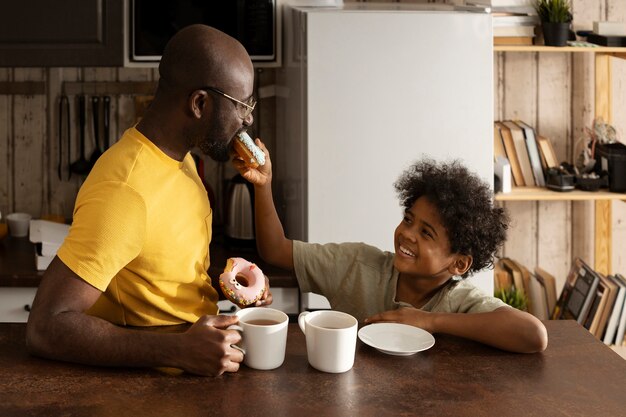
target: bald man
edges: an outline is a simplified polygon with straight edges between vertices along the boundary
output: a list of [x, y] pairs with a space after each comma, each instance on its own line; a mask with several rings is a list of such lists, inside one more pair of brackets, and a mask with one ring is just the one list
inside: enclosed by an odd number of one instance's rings
[[[32, 354], [65, 361], [104, 366], [173, 367], [195, 374], [216, 376], [226, 372], [236, 372], [243, 359], [242, 353], [233, 347], [240, 339], [239, 333], [225, 328], [237, 322], [237, 317], [218, 315], [218, 294], [208, 275], [212, 212], [207, 195], [189, 152], [195, 146], [217, 161], [228, 161], [232, 138], [252, 124], [254, 70], [248, 54], [239, 42], [218, 30], [202, 25], [193, 25], [180, 30], [166, 46], [159, 68], [160, 77], [154, 100], [141, 121], [125, 132], [119, 141], [100, 157], [78, 193], [70, 232], [43, 277], [33, 304], [27, 327], [27, 347]], [[193, 323], [185, 332], [164, 332], [155, 330], [186, 323]], [[268, 287], [266, 295], [257, 305], [272, 303]]]

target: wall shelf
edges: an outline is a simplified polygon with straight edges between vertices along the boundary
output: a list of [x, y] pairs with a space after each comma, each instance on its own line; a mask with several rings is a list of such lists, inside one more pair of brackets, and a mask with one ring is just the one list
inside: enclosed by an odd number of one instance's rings
[[512, 45], [498, 45], [494, 46], [494, 52], [544, 52], [542, 53], [551, 52], [565, 53], [574, 52], [587, 52], [619, 55], [626, 58], [626, 47], [606, 47], [602, 46], [594, 47], [576, 47], [572, 46], [560, 47], [555, 47], [539, 45], [520, 46]]
[[622, 200], [626, 201], [626, 194], [612, 192], [603, 190], [601, 191], [589, 191], [575, 190], [563, 192], [555, 191], [546, 188], [538, 187], [514, 187], [510, 193], [497, 193], [494, 200], [501, 201], [581, 201], [604, 200]]
[[[626, 201], [626, 194], [613, 193], [604, 191], [592, 192], [585, 192], [577, 190], [569, 192], [558, 192], [536, 187], [520, 187], [507, 194], [497, 194], [494, 198], [498, 201], [512, 202], [519, 201], [594, 201], [595, 208], [594, 225], [594, 270], [605, 275], [611, 274], [612, 252], [611, 246], [612, 240], [612, 232], [611, 227], [612, 215], [611, 200], [621, 200]], [[611, 67], [611, 58], [617, 58], [626, 59], [626, 47], [569, 47], [525, 46], [496, 45], [493, 52], [508, 52], [575, 53], [586, 52], [594, 54], [595, 71], [594, 76], [594, 95], [595, 117], [601, 117], [610, 124], [612, 120]]]

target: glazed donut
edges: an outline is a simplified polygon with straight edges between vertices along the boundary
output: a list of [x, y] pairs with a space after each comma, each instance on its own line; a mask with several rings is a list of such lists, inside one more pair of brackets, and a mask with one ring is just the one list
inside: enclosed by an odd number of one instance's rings
[[242, 159], [247, 166], [254, 169], [265, 164], [265, 155], [261, 149], [257, 146], [249, 135], [244, 131], [238, 135], [233, 144], [233, 148]]
[[234, 257], [236, 258], [229, 258], [223, 273], [219, 276], [219, 283], [223, 293], [230, 301], [241, 306], [245, 306], [253, 304], [261, 298], [265, 291], [265, 277], [261, 270], [253, 263], [249, 262], [242, 258]]

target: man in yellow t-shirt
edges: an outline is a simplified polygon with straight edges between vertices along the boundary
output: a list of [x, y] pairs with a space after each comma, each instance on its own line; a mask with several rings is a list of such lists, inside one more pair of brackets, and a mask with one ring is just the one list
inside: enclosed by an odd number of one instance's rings
[[[189, 151], [196, 146], [217, 161], [229, 161], [232, 138], [252, 124], [254, 70], [250, 58], [241, 44], [230, 36], [204, 25], [191, 25], [179, 31], [166, 46], [159, 68], [160, 78], [154, 100], [138, 125], [127, 130], [119, 141], [100, 157], [79, 192], [69, 234], [43, 278], [33, 305], [27, 329], [27, 345], [31, 353], [59, 360], [108, 366], [134, 366], [173, 367], [201, 375], [219, 375], [225, 372], [236, 372], [243, 358], [242, 352], [232, 347], [241, 339], [239, 333], [226, 327], [238, 322], [236, 317], [216, 315], [218, 295], [208, 276], [212, 213], [208, 198]], [[139, 330], [133, 327], [174, 325], [193, 323], [184, 333], [168, 333], [152, 330]], [[257, 305], [272, 303], [271, 294], [267, 291]]]

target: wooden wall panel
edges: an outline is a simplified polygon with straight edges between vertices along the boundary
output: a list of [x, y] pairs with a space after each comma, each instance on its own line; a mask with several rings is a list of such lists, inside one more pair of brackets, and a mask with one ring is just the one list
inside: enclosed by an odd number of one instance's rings
[[[503, 62], [503, 72], [497, 71], [503, 75], [503, 98], [495, 101], [503, 107], [496, 112], [501, 114], [503, 119], [520, 119], [531, 125], [535, 125], [537, 109], [537, 69], [536, 54], [528, 53], [506, 53]], [[538, 234], [537, 203], [533, 202], [514, 202], [505, 205], [512, 219], [512, 226], [503, 250], [504, 255], [515, 259], [525, 265], [531, 266], [537, 263]]]
[[[10, 146], [12, 134], [12, 122], [11, 124], [12, 103], [11, 96], [5, 95], [0, 95], [0, 213], [3, 217], [13, 210], [12, 204], [13, 200], [11, 196], [11, 186], [12, 150], [12, 146]], [[12, 69], [0, 68], [0, 81], [11, 81]]]
[[[626, 59], [619, 59], [615, 58], [611, 60], [612, 68], [612, 80], [613, 118], [612, 122], [620, 134], [621, 141], [626, 143]], [[626, 276], [626, 202], [617, 201], [612, 203], [612, 210], [613, 214], [612, 225], [612, 250], [613, 257], [612, 266], [612, 270]], [[607, 1], [607, 20], [626, 22], [626, 1]]]
[[[44, 196], [46, 174], [44, 167], [44, 159], [47, 127], [46, 122], [47, 103], [45, 95], [19, 95], [13, 97], [13, 115], [12, 119], [13, 127], [12, 139], [13, 155], [13, 165], [12, 177], [14, 205], [15, 211], [31, 213], [35, 217], [40, 217]], [[40, 68], [20, 68], [14, 70], [14, 81], [45, 81], [45, 71]]]
[[[558, 160], [563, 161], [568, 160], [570, 144], [571, 98], [571, 58], [570, 54], [552, 53], [540, 53], [537, 58], [538, 63], [537, 102], [537, 121], [535, 125], [537, 133], [547, 137], [552, 141]], [[553, 274], [557, 280], [557, 288], [562, 288], [571, 264], [570, 254], [571, 250], [571, 204], [567, 202], [560, 202], [537, 202], [538, 233], [537, 256], [536, 264]]]

